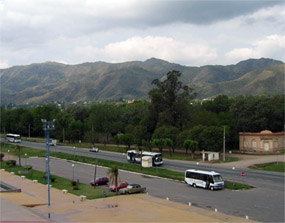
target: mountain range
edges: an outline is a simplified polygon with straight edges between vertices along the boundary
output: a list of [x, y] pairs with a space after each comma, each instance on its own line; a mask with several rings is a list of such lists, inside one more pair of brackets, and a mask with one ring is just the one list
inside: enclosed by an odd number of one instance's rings
[[264, 94], [268, 95], [277, 94], [284, 94], [284, 75], [285, 67], [284, 62], [266, 58], [245, 60], [233, 65], [221, 66], [223, 65], [209, 65], [198, 67], [181, 65], [154, 58], [142, 62], [138, 61], [119, 63], [110, 63], [102, 62], [86, 63], [75, 65], [69, 65], [53, 62], [40, 63], [22, 66], [15, 66], [5, 69], [0, 69], [1, 89], [1, 105], [13, 104], [37, 104], [50, 103], [54, 101], [74, 102], [75, 101], [104, 101], [108, 100], [117, 101], [121, 99], [138, 99], [147, 98], [150, 90], [155, 87], [150, 83], [157, 78], [163, 81], [168, 71], [177, 70], [182, 73], [181, 80], [185, 84], [193, 88], [197, 95], [198, 99], [213, 97], [222, 94], [230, 96], [243, 95], [257, 95]]

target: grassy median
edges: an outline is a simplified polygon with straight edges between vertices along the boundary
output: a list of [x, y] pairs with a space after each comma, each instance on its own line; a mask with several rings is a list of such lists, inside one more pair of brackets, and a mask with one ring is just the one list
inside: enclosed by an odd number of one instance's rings
[[285, 162], [272, 162], [270, 163], [256, 164], [252, 166], [248, 167], [252, 169], [253, 169], [269, 171], [278, 172], [284, 173], [285, 171]]

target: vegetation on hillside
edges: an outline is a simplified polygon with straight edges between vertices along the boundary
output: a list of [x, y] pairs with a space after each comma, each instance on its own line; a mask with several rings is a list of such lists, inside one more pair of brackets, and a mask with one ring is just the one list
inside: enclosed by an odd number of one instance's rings
[[182, 73], [181, 80], [185, 85], [194, 87], [199, 99], [211, 97], [222, 94], [229, 96], [244, 95], [255, 95], [264, 94], [271, 95], [284, 93], [284, 63], [280, 61], [265, 58], [245, 60], [235, 65], [222, 66], [216, 65], [196, 67], [184, 66], [153, 58], [142, 62], [136, 61], [116, 64], [100, 62], [79, 64], [80, 65], [69, 65], [51, 62], [27, 65], [28, 66], [16, 66], [9, 68], [0, 70], [1, 86], [1, 105], [11, 105], [16, 104], [21, 105], [32, 104], [34, 105], [50, 103], [54, 101], [58, 101], [66, 103], [92, 101], [90, 102], [108, 101], [119, 101], [122, 99], [145, 99], [152, 88], [152, 79], [165, 80], [167, 72], [171, 70], [177, 70]]

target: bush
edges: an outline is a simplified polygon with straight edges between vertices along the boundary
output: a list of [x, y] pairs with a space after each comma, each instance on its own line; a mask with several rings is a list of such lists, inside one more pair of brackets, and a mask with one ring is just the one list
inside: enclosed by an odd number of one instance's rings
[[0, 155], [0, 161], [3, 161], [3, 159], [5, 155], [2, 153]]
[[77, 182], [75, 181], [73, 181], [71, 182], [72, 186], [76, 186], [77, 184]]
[[6, 163], [8, 167], [11, 167], [16, 166], [16, 160], [8, 160]]
[[56, 178], [56, 177], [52, 175], [50, 176], [51, 182], [55, 182]]

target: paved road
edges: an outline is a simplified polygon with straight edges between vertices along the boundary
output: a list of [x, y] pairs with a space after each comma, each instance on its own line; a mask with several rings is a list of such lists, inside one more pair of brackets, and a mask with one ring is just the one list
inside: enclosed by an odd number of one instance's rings
[[[164, 159], [164, 163], [163, 168], [169, 169], [177, 171], [183, 172], [187, 169], [195, 169], [215, 171], [222, 174], [223, 177], [227, 180], [233, 180], [238, 181], [245, 182], [255, 187], [261, 187], [272, 188], [284, 191], [284, 174], [278, 173], [268, 172], [246, 169], [238, 168], [232, 169], [232, 167], [226, 166], [222, 166], [210, 164], [205, 164], [199, 163], [198, 166], [196, 162], [182, 161], [168, 160]], [[121, 153], [117, 153], [102, 151], [98, 153], [92, 153], [85, 149], [71, 148], [73, 147], [57, 146], [55, 147], [51, 146], [50, 149], [52, 151], [59, 151], [68, 153], [76, 155], [95, 157], [103, 159], [116, 161], [121, 162], [127, 162], [125, 154]], [[36, 143], [23, 141], [21, 144], [24, 146], [45, 150], [45, 144], [41, 143]], [[246, 173], [245, 177], [240, 176], [242, 172]]]
[[[163, 168], [166, 168], [181, 171], [192, 168], [204, 170], [213, 170], [222, 174], [225, 179], [229, 180], [242, 181], [257, 188], [247, 191], [231, 191], [229, 190], [215, 191], [214, 192], [202, 189], [192, 188], [182, 183], [161, 179], [145, 177], [135, 174], [131, 174], [120, 171], [120, 178], [129, 182], [137, 182], [147, 187], [148, 191], [151, 195], [163, 198], [169, 197], [172, 200], [187, 204], [189, 202], [196, 206], [208, 209], [212, 209], [216, 208], [224, 213], [243, 217], [247, 215], [254, 220], [270, 222], [284, 222], [284, 174], [244, 169], [234, 169], [224, 166], [200, 164], [198, 165], [194, 162], [189, 162], [168, 160], [164, 160], [164, 164]], [[52, 151], [62, 151], [77, 155], [83, 155], [96, 157], [109, 160], [113, 160], [122, 162], [126, 162], [126, 157], [122, 154], [101, 151], [95, 154], [83, 149], [75, 149], [68, 147], [56, 146], [58, 147], [50, 147]], [[63, 176], [72, 174], [71, 164], [67, 162], [60, 162], [53, 160], [51, 166], [51, 170], [62, 176]], [[79, 164], [76, 170], [81, 182], [88, 183], [93, 177], [94, 167]], [[26, 142], [20, 143], [24, 146], [41, 149], [45, 149], [45, 145], [36, 143]], [[42, 170], [45, 170], [45, 164], [41, 160], [41, 164], [33, 163], [38, 169], [42, 165]], [[241, 172], [246, 172], [246, 177], [241, 177]], [[105, 172], [101, 172], [102, 176], [107, 174]], [[34, 162], [37, 159], [28, 159]], [[103, 167], [101, 171], [107, 171]], [[100, 176], [100, 171], [97, 175]]]
[[[213, 210], [216, 208], [223, 213], [241, 217], [248, 215], [250, 219], [266, 222], [284, 222], [284, 199], [279, 192], [272, 189], [260, 188], [256, 188], [246, 191], [231, 191], [229, 190], [213, 191], [197, 188], [193, 188], [182, 182], [178, 182], [170, 180], [156, 178], [124, 171], [119, 171], [119, 176], [121, 181], [126, 181], [130, 183], [138, 183], [146, 187], [149, 194], [153, 196], [171, 200], [179, 202], [187, 205], [190, 201], [192, 205], [209, 210]], [[75, 164], [74, 173], [75, 179], [79, 179], [79, 182], [88, 183], [94, 178], [94, 166], [55, 159], [51, 159], [50, 168], [51, 166], [51, 174], [57, 175], [71, 179], [73, 178], [73, 173], [72, 164]], [[30, 158], [26, 161], [36, 169], [38, 169], [45, 172], [45, 158]], [[97, 176], [106, 176], [107, 168], [101, 167], [97, 167]], [[103, 186], [101, 187], [107, 190], [107, 187]]]

